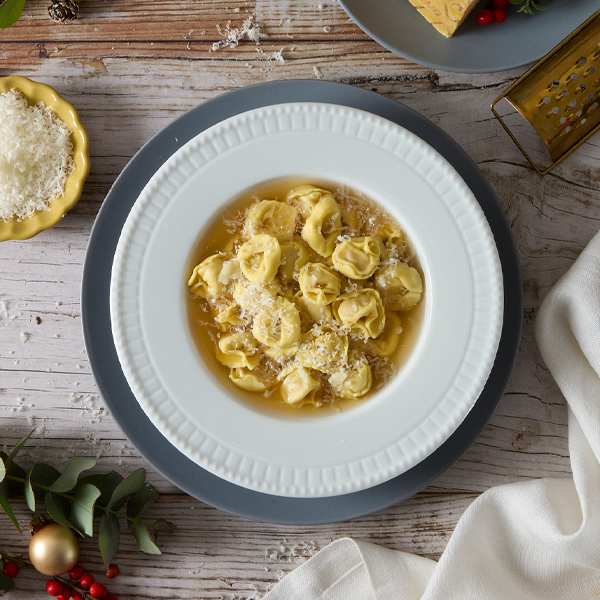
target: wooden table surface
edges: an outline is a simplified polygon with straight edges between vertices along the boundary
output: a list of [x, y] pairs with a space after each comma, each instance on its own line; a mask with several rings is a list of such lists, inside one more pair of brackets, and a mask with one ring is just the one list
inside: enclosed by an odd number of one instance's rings
[[[19, 23], [0, 33], [0, 76], [21, 75], [49, 84], [75, 106], [90, 136], [92, 169], [80, 201], [60, 224], [30, 240], [0, 243], [0, 439], [8, 448], [35, 426], [35, 435], [19, 456], [24, 467], [41, 460], [62, 469], [73, 455], [96, 458], [99, 473], [114, 469], [124, 474], [143, 466], [161, 496], [149, 512], [148, 519], [165, 518], [178, 525], [175, 533], [159, 537], [162, 556], [142, 555], [129, 534], [124, 532], [116, 561], [123, 573], [110, 587], [119, 598], [228, 599], [259, 598], [284, 575], [334, 539], [350, 536], [437, 559], [442, 553], [458, 519], [477, 495], [494, 485], [547, 476], [568, 477], [567, 411], [561, 394], [540, 357], [533, 335], [533, 323], [542, 299], [600, 227], [599, 137], [595, 136], [550, 174], [541, 178], [529, 166], [490, 113], [490, 102], [525, 70], [478, 75], [460, 75], [425, 68], [398, 57], [371, 41], [347, 16], [335, 0], [258, 0], [234, 2], [227, 0], [82, 0], [80, 19], [63, 26], [46, 17], [46, 2], [29, 0]], [[97, 213], [113, 181], [139, 148], [172, 120], [198, 104], [245, 85], [280, 79], [321, 78], [375, 90], [420, 112], [454, 138], [474, 160], [494, 187], [511, 225], [523, 268], [524, 292], [523, 337], [514, 372], [494, 416], [462, 459], [419, 495], [382, 512], [346, 523], [306, 527], [263, 524], [226, 514], [180, 492], [141, 458], [102, 404], [86, 357], [81, 328], [80, 284], [87, 241]], [[229, 20], [236, 28], [252, 15], [264, 35], [259, 46], [250, 41], [213, 50]], [[0, 552], [23, 554], [29, 534], [19, 535], [4, 514], [0, 514]], [[46, 578], [31, 571], [8, 596], [15, 600], [39, 598]], [[95, 540], [83, 543], [82, 564], [96, 575], [103, 570]], [[14, 504], [20, 521], [26, 525], [31, 515], [20, 500]]]

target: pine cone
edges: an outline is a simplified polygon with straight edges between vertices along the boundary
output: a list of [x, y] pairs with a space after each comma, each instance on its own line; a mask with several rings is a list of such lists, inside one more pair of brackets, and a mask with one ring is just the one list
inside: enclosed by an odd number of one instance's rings
[[49, 16], [54, 20], [63, 24], [70, 20], [76, 19], [79, 11], [79, 5], [78, 1], [70, 0], [55, 0], [50, 5], [48, 9]]

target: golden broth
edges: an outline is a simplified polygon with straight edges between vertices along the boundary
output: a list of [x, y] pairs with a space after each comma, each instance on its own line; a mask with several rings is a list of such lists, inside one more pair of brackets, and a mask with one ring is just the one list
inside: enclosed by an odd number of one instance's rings
[[[305, 404], [299, 408], [285, 403], [276, 388], [265, 392], [249, 392], [235, 385], [229, 378], [229, 369], [218, 361], [215, 354], [215, 340], [220, 332], [206, 300], [191, 293], [186, 293], [186, 304], [189, 326], [195, 344], [203, 360], [217, 378], [235, 398], [239, 398], [261, 410], [294, 417], [327, 416], [363, 403], [385, 385], [406, 362], [415, 346], [423, 320], [425, 310], [424, 291], [422, 299], [412, 310], [395, 313], [400, 317], [402, 331], [398, 347], [388, 359], [374, 359], [379, 365], [371, 363], [373, 382], [370, 391], [360, 398], [336, 398], [321, 405]], [[401, 227], [382, 207], [360, 193], [327, 181], [299, 179], [286, 179], [261, 186], [242, 196], [225, 207], [222, 212], [207, 225], [191, 255], [186, 271], [186, 283], [195, 266], [211, 255], [224, 250], [234, 235], [242, 229], [247, 209], [259, 199], [285, 200], [288, 191], [299, 185], [309, 183], [332, 192], [342, 211], [343, 221], [359, 221], [359, 229], [350, 230], [353, 235], [367, 235], [370, 230], [382, 224], [392, 224]], [[418, 271], [424, 281], [422, 269], [415, 255], [407, 263]], [[361, 342], [351, 341], [350, 348], [361, 348]], [[408, 243], [408, 252], [412, 252]]]

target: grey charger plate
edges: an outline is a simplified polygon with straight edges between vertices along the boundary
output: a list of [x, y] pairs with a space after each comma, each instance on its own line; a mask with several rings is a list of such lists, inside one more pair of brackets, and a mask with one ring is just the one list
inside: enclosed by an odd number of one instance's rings
[[482, 1], [471, 13], [450, 40], [434, 29], [407, 0], [339, 0], [342, 6], [353, 20], [372, 38], [391, 51], [416, 63], [448, 71], [470, 73], [483, 73], [507, 70], [536, 62], [573, 31], [599, 8], [597, 0], [545, 0], [543, 4], [549, 8], [532, 15], [516, 13], [517, 7], [507, 8], [508, 18], [504, 23], [482, 26], [477, 23], [476, 17], [479, 10], [487, 6], [488, 2]]
[[[454, 463], [473, 442], [489, 420], [507, 385], [520, 343], [522, 318], [522, 282], [518, 255], [508, 222], [492, 188], [468, 155], [445, 133], [425, 118], [401, 104], [372, 92], [342, 84], [319, 81], [290, 80], [259, 84], [227, 93], [204, 103], [181, 116], [154, 137], [135, 155], [116, 180], [100, 209], [91, 233], [85, 258], [81, 294], [83, 330], [88, 357], [100, 392], [117, 423], [144, 458], [176, 486], [205, 503], [234, 514], [261, 521], [284, 524], [303, 525], [339, 522], [370, 514], [393, 505], [412, 496], [429, 484]], [[429, 457], [408, 471], [387, 482], [359, 492], [327, 498], [292, 498], [270, 495], [250, 490], [228, 482], [203, 469], [179, 452], [151, 423], [132, 394], [119, 363], [111, 331], [109, 296], [112, 262], [123, 225], [136, 199], [153, 174], [176, 150], [205, 129], [227, 118], [248, 110], [268, 105], [298, 101], [331, 103], [366, 110], [399, 124], [417, 135], [443, 155], [455, 168], [476, 196], [491, 226], [502, 263], [505, 300], [503, 328], [496, 360], [484, 389], [474, 407], [453, 435]]]

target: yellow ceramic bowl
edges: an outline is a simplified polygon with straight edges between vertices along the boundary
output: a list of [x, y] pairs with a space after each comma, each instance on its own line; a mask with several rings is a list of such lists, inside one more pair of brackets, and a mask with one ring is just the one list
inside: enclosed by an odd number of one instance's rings
[[15, 218], [8, 222], [0, 221], [0, 241], [15, 239], [27, 239], [53, 226], [62, 219], [66, 212], [75, 205], [81, 195], [84, 183], [90, 170], [89, 151], [89, 138], [79, 119], [78, 115], [73, 106], [60, 97], [58, 93], [49, 86], [20, 76], [9, 76], [0, 78], [0, 94], [8, 91], [13, 88], [21, 91], [31, 106], [42, 100], [47, 107], [72, 129], [71, 139], [73, 144], [75, 170], [68, 175], [63, 195], [50, 203], [48, 211], [36, 211], [32, 217], [19, 221]]

